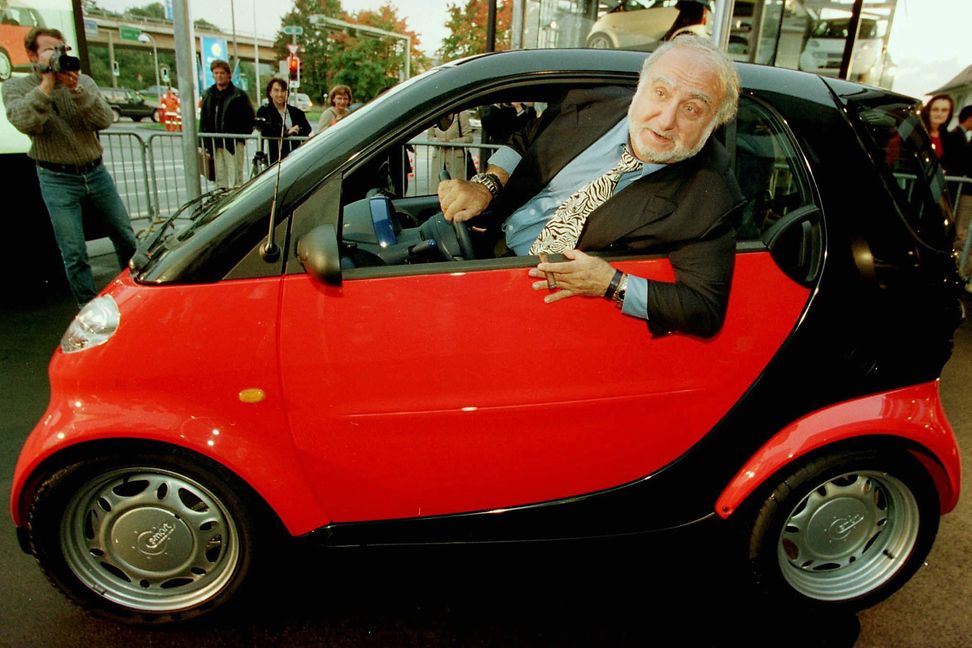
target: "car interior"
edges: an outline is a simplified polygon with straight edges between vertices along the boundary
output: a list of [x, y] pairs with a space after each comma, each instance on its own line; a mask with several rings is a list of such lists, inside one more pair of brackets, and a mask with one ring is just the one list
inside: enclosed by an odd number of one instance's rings
[[[440, 161], [436, 169], [437, 148], [449, 151], [462, 147], [478, 169], [484, 169], [496, 145], [482, 144], [481, 114], [487, 105], [504, 102], [532, 101], [541, 116], [543, 108], [575, 84], [514, 87], [459, 106], [451, 106], [357, 167], [344, 176], [341, 195], [342, 217], [340, 241], [343, 269], [348, 270], [419, 264], [496, 259], [495, 245], [502, 232], [477, 226], [477, 218], [465, 224], [451, 224], [442, 217], [436, 192], [439, 182], [449, 177]], [[727, 148], [745, 200], [738, 217], [737, 238], [741, 250], [770, 247], [782, 268], [796, 266], [794, 278], [802, 283], [814, 280], [822, 253], [821, 225], [806, 172], [791, 136], [776, 112], [752, 96], [741, 97], [737, 118], [714, 133]], [[462, 109], [474, 127], [473, 143], [441, 143], [428, 139], [429, 131], [442, 117], [447, 118]]]

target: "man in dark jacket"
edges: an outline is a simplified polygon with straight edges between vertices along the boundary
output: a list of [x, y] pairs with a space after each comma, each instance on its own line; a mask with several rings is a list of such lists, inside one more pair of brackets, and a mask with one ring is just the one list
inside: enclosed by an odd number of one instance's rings
[[230, 67], [227, 61], [216, 60], [211, 63], [211, 69], [215, 82], [205, 93], [202, 100], [200, 128], [206, 148], [215, 161], [215, 180], [218, 187], [231, 187], [242, 183], [245, 163], [245, 139], [206, 136], [214, 133], [249, 134], [253, 131], [255, 114], [246, 93], [232, 84]]
[[[545, 296], [547, 303], [574, 296], [605, 297], [614, 301], [622, 314], [643, 319], [654, 336], [677, 331], [708, 337], [721, 329], [728, 301], [735, 253], [734, 216], [742, 201], [725, 149], [710, 134], [735, 116], [739, 93], [739, 78], [730, 60], [706, 40], [696, 36], [681, 36], [663, 45], [647, 60], [634, 96], [625, 88], [576, 89], [546, 110], [528, 133], [518, 133], [489, 162], [488, 170], [469, 181], [440, 182], [439, 197], [446, 219], [464, 221], [482, 215], [475, 223], [486, 225], [501, 218], [507, 248], [519, 255], [563, 254], [567, 262], [540, 262], [530, 275], [549, 278], [558, 290]], [[674, 283], [629, 276], [588, 251], [607, 249], [666, 253], [676, 274]], [[540, 281], [533, 288], [546, 291], [547, 281]]]

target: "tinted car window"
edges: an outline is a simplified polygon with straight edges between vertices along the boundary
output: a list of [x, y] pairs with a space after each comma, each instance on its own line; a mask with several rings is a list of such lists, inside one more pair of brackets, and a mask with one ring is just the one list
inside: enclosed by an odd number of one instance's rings
[[892, 192], [902, 217], [923, 243], [939, 250], [949, 250], [953, 236], [953, 225], [951, 209], [943, 174], [927, 133], [922, 124], [915, 105], [909, 102], [902, 101], [878, 105], [852, 104], [870, 142], [874, 159], [885, 169]]
[[735, 150], [735, 173], [746, 202], [737, 232], [738, 241], [757, 240], [769, 227], [794, 210], [812, 202], [802, 163], [796, 148], [781, 121], [771, 110], [750, 97], [741, 97], [735, 125], [728, 128], [727, 145]]

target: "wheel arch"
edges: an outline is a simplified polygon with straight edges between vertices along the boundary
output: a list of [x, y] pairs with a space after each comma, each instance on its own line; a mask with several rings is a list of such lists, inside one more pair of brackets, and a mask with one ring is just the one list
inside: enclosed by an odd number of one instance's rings
[[228, 476], [240, 490], [243, 499], [255, 508], [258, 519], [273, 524], [273, 533], [284, 535], [289, 533], [284, 521], [257, 488], [241, 475], [220, 462], [185, 446], [174, 445], [157, 441], [137, 439], [102, 439], [83, 442], [66, 447], [47, 457], [33, 469], [20, 490], [15, 506], [15, 511], [18, 520], [26, 520], [31, 503], [42, 484], [50, 477], [66, 467], [96, 457], [125, 457], [149, 452], [177, 454], [196, 462], [216, 473]]
[[797, 462], [803, 462], [828, 452], [866, 448], [905, 452], [914, 456], [928, 474], [938, 494], [941, 514], [951, 511], [957, 503], [960, 490], [960, 469], [958, 451], [953, 434], [939, 400], [938, 381], [858, 398], [816, 411], [792, 423], [775, 435], [755, 453], [727, 484], [715, 503], [715, 513], [724, 519], [728, 519], [747, 503], [752, 495], [772, 485], [773, 478], [788, 470]]

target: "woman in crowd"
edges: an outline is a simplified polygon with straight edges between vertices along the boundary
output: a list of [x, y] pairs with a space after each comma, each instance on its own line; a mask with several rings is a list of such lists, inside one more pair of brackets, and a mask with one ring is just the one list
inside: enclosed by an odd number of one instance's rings
[[[259, 128], [262, 135], [269, 142], [269, 163], [274, 163], [286, 156], [302, 142], [287, 138], [309, 136], [312, 129], [303, 111], [287, 103], [289, 92], [287, 80], [273, 77], [267, 84], [265, 93], [268, 103], [260, 107], [257, 113]], [[279, 149], [281, 134], [284, 138], [282, 153]]]
[[961, 135], [947, 130], [952, 117], [954, 106], [953, 101], [948, 95], [940, 94], [932, 97], [922, 108], [920, 112], [921, 119], [931, 138], [933, 147], [946, 175], [952, 175], [960, 166], [965, 144]]
[[328, 99], [329, 107], [322, 113], [317, 126], [317, 132], [320, 132], [332, 126], [349, 114], [349, 107], [352, 102], [352, 93], [350, 87], [346, 85], [337, 85], [331, 89], [328, 95]]

